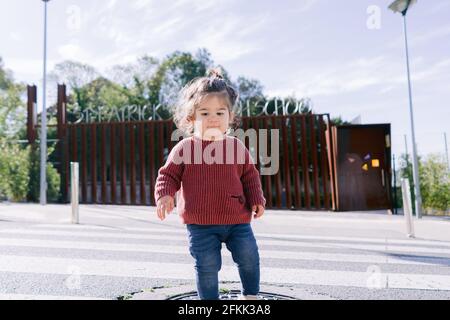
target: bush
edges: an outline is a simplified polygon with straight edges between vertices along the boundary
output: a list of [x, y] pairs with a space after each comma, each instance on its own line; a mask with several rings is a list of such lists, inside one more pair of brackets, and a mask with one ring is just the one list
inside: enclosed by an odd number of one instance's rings
[[[431, 154], [423, 161], [419, 156], [419, 168], [420, 188], [422, 199], [422, 206], [425, 214], [448, 214], [450, 209], [450, 177], [446, 162], [441, 154]], [[403, 167], [401, 170], [401, 177], [409, 179], [412, 204], [414, 213], [415, 211], [415, 198], [412, 171], [412, 165], [410, 160], [404, 155], [402, 155]]]
[[423, 163], [420, 171], [421, 187], [421, 192], [423, 200], [423, 207], [427, 212], [446, 213], [450, 208], [450, 180], [447, 165], [443, 157], [437, 154], [431, 154]]
[[0, 138], [0, 200], [25, 201], [27, 196], [29, 183], [30, 182], [29, 171], [30, 167], [29, 160], [30, 147], [22, 148], [17, 145], [9, 144]]
[[[40, 161], [39, 148], [34, 148], [31, 146], [23, 147], [19, 145], [9, 143], [0, 137], [0, 200], [8, 200], [17, 202], [26, 201], [38, 202], [40, 190]], [[52, 164], [48, 162], [47, 167], [47, 200], [50, 202], [56, 202], [60, 200], [60, 178], [59, 174]], [[49, 148], [47, 153], [51, 154], [54, 148]]]
[[[30, 166], [29, 177], [30, 175], [30, 184], [28, 190], [28, 201], [33, 202], [38, 202], [40, 197], [40, 148], [35, 146], [36, 147], [31, 148], [29, 160]], [[51, 163], [47, 163], [46, 171], [47, 181], [47, 202], [59, 202], [60, 198], [60, 175]], [[50, 155], [54, 151], [54, 147], [49, 147], [47, 151], [48, 155]]]

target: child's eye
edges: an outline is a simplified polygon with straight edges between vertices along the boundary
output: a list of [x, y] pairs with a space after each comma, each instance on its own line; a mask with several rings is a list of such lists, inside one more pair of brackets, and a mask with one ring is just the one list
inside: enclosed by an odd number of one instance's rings
[[218, 115], [223, 115], [225, 113], [220, 112], [218, 113], [216, 114]]
[[202, 116], [207, 116], [209, 114], [207, 113], [201, 113]]

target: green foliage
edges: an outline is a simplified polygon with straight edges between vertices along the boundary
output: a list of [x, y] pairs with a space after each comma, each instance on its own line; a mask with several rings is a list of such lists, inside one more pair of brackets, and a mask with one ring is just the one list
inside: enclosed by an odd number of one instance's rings
[[432, 212], [434, 210], [443, 213], [450, 209], [450, 182], [448, 170], [446, 162], [443, 157], [437, 154], [430, 154], [420, 167], [421, 190], [423, 206], [428, 212]]
[[28, 174], [29, 172], [29, 147], [23, 149], [19, 146], [14, 144], [8, 144], [5, 140], [0, 138], [0, 199], [6, 199], [14, 201], [22, 201], [26, 199], [30, 179]]
[[[31, 148], [28, 160], [30, 164], [29, 172], [30, 182], [29, 186], [27, 190], [27, 200], [33, 202], [38, 202], [40, 195], [40, 149], [36, 144]], [[51, 163], [47, 163], [46, 171], [47, 181], [47, 200], [50, 202], [55, 202], [59, 201], [61, 196], [60, 191], [60, 175]], [[47, 148], [48, 157], [52, 154], [54, 150], [54, 146]]]
[[[430, 154], [424, 161], [418, 156], [419, 168], [420, 189], [422, 200], [422, 205], [424, 213], [429, 213], [446, 214], [450, 209], [450, 181], [449, 172], [444, 158], [438, 154]], [[409, 179], [411, 199], [414, 212], [415, 212], [415, 197], [413, 177], [412, 162], [409, 157], [402, 153], [401, 158], [402, 168], [400, 172], [401, 177]]]
[[335, 117], [331, 119], [332, 124], [337, 126], [340, 125], [349, 125], [352, 123], [344, 120], [343, 120], [341, 116], [337, 116], [339, 117]]
[[11, 73], [7, 70], [4, 69], [2, 60], [0, 56], [0, 137], [6, 137], [4, 136], [12, 137], [16, 135], [18, 129], [24, 125], [26, 112], [24, 103], [21, 97], [25, 90], [24, 84], [15, 83]]

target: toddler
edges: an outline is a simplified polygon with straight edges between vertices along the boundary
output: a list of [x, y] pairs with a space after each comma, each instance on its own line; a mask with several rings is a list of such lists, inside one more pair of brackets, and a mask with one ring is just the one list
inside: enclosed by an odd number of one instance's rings
[[195, 262], [197, 292], [201, 300], [219, 300], [218, 273], [222, 264], [221, 253], [222, 243], [226, 244], [238, 269], [242, 285], [241, 299], [256, 299], [259, 291], [260, 269], [258, 247], [250, 224], [253, 217], [258, 218], [263, 215], [266, 202], [262, 191], [259, 172], [256, 168], [248, 150], [240, 140], [228, 134], [231, 125], [235, 119], [233, 110], [238, 98], [237, 92], [223, 77], [219, 69], [212, 69], [206, 77], [198, 77], [192, 80], [182, 89], [174, 113], [174, 120], [178, 128], [187, 136], [175, 145], [169, 154], [166, 163], [159, 169], [154, 194], [157, 206], [157, 215], [162, 220], [174, 209], [174, 197], [177, 192], [177, 211], [187, 229], [189, 240], [189, 250]]

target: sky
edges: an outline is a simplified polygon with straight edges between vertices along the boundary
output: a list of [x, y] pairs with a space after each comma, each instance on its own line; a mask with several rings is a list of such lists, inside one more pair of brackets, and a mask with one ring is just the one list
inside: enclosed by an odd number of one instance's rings
[[[48, 4], [47, 70], [51, 71], [55, 64], [70, 59], [89, 64], [103, 72], [115, 65], [134, 62], [138, 57], [147, 54], [161, 59], [176, 50], [196, 52], [198, 48], [207, 48], [215, 63], [223, 65], [234, 81], [240, 75], [261, 81], [266, 95], [310, 97], [315, 113], [328, 113], [333, 117], [340, 116], [349, 121], [359, 116], [362, 124], [377, 123], [391, 123], [392, 151], [397, 156], [405, 152], [405, 136], [411, 153], [411, 132], [402, 16], [387, 9], [392, 0], [245, 0], [172, 0], [51, 0]], [[418, 0], [407, 14], [407, 22], [415, 129], [419, 155], [445, 152], [444, 131], [450, 143], [450, 0]], [[39, 0], [0, 0], [0, 55], [6, 68], [12, 71], [16, 80], [41, 86], [43, 70], [43, 2]], [[38, 87], [38, 97], [43, 92]]]

